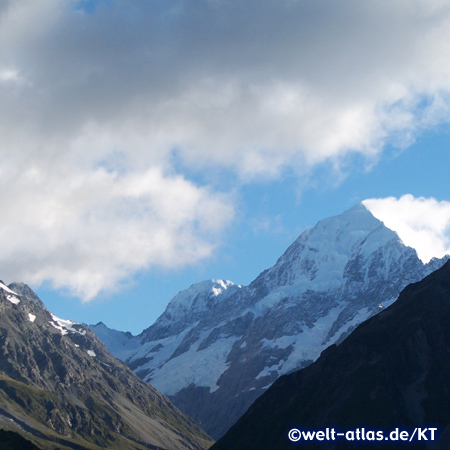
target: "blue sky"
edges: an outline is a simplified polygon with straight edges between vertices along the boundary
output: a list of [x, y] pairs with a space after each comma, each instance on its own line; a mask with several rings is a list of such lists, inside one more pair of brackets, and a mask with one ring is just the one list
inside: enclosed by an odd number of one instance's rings
[[131, 280], [131, 285], [115, 294], [105, 294], [85, 304], [78, 299], [42, 286], [37, 291], [49, 309], [60, 315], [89, 323], [103, 322], [112, 327], [137, 334], [156, 320], [172, 297], [195, 282], [213, 278], [228, 279], [238, 284], [249, 284], [261, 271], [272, 266], [278, 258], [300, 233], [322, 219], [337, 214], [368, 198], [400, 197], [406, 194], [445, 201], [449, 199], [448, 170], [450, 166], [450, 128], [424, 134], [410, 147], [399, 154], [395, 149], [370, 170], [359, 169], [351, 173], [337, 185], [326, 180], [327, 169], [318, 169], [319, 185], [302, 189], [294, 177], [270, 182], [247, 185], [241, 190], [239, 198], [239, 211], [235, 221], [224, 234], [216, 253], [210, 258], [182, 269], [170, 270], [154, 269], [140, 273]]
[[303, 230], [366, 199], [382, 199], [370, 204], [415, 244], [420, 241], [437, 254], [449, 248], [450, 196], [447, 187], [450, 132], [450, 1], [436, 0], [362, 2], [358, 1], [272, 0], [126, 1], [25, 0], [0, 4], [0, 196], [3, 218], [0, 228], [0, 277], [6, 282], [23, 281], [35, 288], [50, 310], [61, 317], [92, 324], [102, 320], [111, 327], [137, 333], [152, 323], [163, 311], [170, 298], [190, 284], [210, 278], [224, 278], [246, 285], [272, 264]]

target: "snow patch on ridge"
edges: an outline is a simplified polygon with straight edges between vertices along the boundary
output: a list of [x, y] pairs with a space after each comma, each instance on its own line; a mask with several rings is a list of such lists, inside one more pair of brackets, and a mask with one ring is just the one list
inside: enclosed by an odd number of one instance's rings
[[52, 326], [60, 331], [62, 335], [66, 335], [70, 332], [77, 333], [81, 335], [85, 335], [86, 334], [86, 330], [78, 330], [73, 327], [73, 325], [81, 325], [81, 324], [67, 320], [61, 319], [56, 316], [53, 314], [51, 314], [53, 321], [49, 321], [49, 322]]
[[0, 288], [11, 294], [15, 296], [19, 296], [21, 295], [17, 293], [8, 288], [6, 285], [1, 282], [0, 283]]
[[4, 283], [0, 282], [0, 288], [9, 294], [6, 297], [7, 300], [12, 303], [16, 305], [20, 303], [20, 299], [18, 297], [21, 295], [8, 288]]
[[5, 298], [7, 298], [7, 300], [16, 305], [20, 303], [20, 299], [18, 298], [14, 295], [9, 295]]

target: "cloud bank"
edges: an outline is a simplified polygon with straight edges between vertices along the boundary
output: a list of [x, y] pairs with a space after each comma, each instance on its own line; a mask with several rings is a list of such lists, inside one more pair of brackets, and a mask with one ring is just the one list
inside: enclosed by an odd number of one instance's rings
[[450, 253], [450, 201], [438, 201], [434, 198], [414, 197], [409, 194], [403, 196], [398, 199], [393, 197], [378, 199], [367, 199], [363, 203], [372, 213], [375, 217], [384, 222], [387, 227], [397, 232], [404, 244], [415, 249], [420, 259], [425, 263], [434, 257], [441, 258]]
[[[172, 267], [208, 256], [234, 213], [232, 198], [220, 191], [219, 185], [202, 186], [187, 178], [180, 166], [206, 174], [212, 167], [224, 170], [246, 182], [263, 177], [278, 177], [288, 168], [303, 176], [318, 163], [331, 162], [338, 168], [353, 154], [361, 155], [369, 164], [376, 161], [386, 143], [407, 147], [422, 130], [449, 120], [450, 66], [450, 3], [442, 0], [387, 1], [238, 0], [134, 0], [72, 1], [62, 0], [7, 1], [0, 3], [0, 194], [4, 216], [0, 238], [0, 274], [34, 283], [48, 280], [88, 299], [138, 270], [158, 265]], [[181, 163], [174, 166], [174, 153]]]
[[198, 188], [179, 176], [166, 176], [158, 170], [150, 169], [142, 173], [121, 176], [102, 170], [84, 174], [45, 173], [33, 168], [17, 173], [2, 175], [0, 182], [0, 201], [3, 219], [0, 224], [2, 276], [19, 279], [38, 284], [44, 280], [52, 280], [54, 287], [67, 287], [74, 294], [88, 300], [94, 297], [103, 289], [114, 289], [120, 282], [139, 270], [155, 266], [171, 268], [189, 264], [209, 256], [214, 248], [214, 236], [232, 219], [233, 209], [227, 198], [218, 199], [205, 189]]

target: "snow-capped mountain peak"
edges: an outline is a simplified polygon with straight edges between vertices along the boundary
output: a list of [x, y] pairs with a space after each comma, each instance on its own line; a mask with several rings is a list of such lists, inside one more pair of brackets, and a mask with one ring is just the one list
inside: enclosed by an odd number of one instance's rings
[[419, 280], [442, 265], [447, 258], [423, 265], [415, 250], [404, 245], [397, 234], [373, 216], [362, 203], [341, 214], [321, 221], [314, 227], [306, 231], [287, 249], [274, 266], [263, 272], [248, 286], [242, 287], [216, 280], [199, 283], [180, 293], [170, 302], [166, 310], [156, 322], [135, 339], [131, 350], [120, 354], [135, 372], [160, 390], [170, 396], [178, 407], [193, 417], [215, 438], [220, 437], [259, 395], [280, 376], [309, 364], [330, 344], [341, 341], [360, 323], [391, 304], [406, 285]]
[[[380, 253], [384, 252], [384, 258], [390, 258], [395, 265], [399, 253], [408, 252], [412, 255], [416, 252], [404, 246], [395, 232], [385, 227], [382, 222], [375, 218], [364, 205], [360, 204], [341, 214], [321, 221], [314, 227], [302, 233], [278, 260], [274, 266], [261, 274], [250, 286], [259, 294], [255, 297], [260, 313], [276, 306], [278, 302], [288, 297], [299, 297], [308, 291], [323, 292], [338, 289], [355, 279], [355, 269], [359, 266], [358, 279], [363, 280], [367, 283], [369, 279], [368, 262]], [[385, 259], [383, 267], [390, 266], [389, 260]]]
[[[363, 204], [359, 204], [344, 213], [321, 221], [314, 227], [302, 233], [299, 237], [286, 251], [279, 259], [273, 268], [269, 272], [282, 265], [286, 270], [289, 263], [292, 276], [300, 277], [307, 273], [309, 281], [318, 276], [317, 269], [321, 268], [321, 276], [329, 278], [331, 273], [338, 271], [341, 275], [343, 266], [352, 255], [367, 239], [373, 233], [380, 229], [381, 232], [375, 245], [378, 249], [390, 240], [398, 241], [399, 237], [396, 233], [384, 227], [383, 223], [374, 217]], [[316, 270], [308, 269], [311, 264]]]

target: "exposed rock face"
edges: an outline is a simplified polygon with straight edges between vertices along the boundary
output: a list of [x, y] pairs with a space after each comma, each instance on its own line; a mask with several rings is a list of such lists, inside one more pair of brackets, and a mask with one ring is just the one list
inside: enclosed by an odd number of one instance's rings
[[[404, 445], [416, 449], [432, 448], [442, 450], [450, 449], [450, 261], [420, 282], [407, 286], [392, 306], [359, 326], [349, 337], [338, 346], [334, 345], [327, 349], [316, 362], [304, 369], [282, 377], [249, 408], [247, 412], [211, 450], [258, 450], [262, 448], [271, 448], [279, 450], [295, 448], [366, 448], [363, 442], [346, 443], [342, 440], [338, 447], [335, 442], [300, 443], [294, 444], [288, 440], [288, 430], [294, 426], [304, 430], [318, 430], [333, 426], [345, 431], [365, 426], [365, 430], [393, 430], [397, 427], [403, 427], [413, 431], [415, 427], [436, 427], [436, 442], [415, 441]], [[380, 449], [399, 448], [400, 442], [382, 442]]]
[[177, 410], [170, 401], [136, 376], [128, 367], [113, 357], [97, 337], [87, 326], [58, 318], [49, 312], [29, 287], [23, 284], [12, 284], [8, 287], [0, 282], [0, 427], [19, 431], [43, 448], [59, 448], [92, 449], [104, 448], [129, 449], [159, 448], [171, 450], [206, 449], [211, 443], [209, 437], [190, 419]]
[[177, 295], [157, 321], [136, 338], [108, 334], [102, 327], [103, 338], [113, 354], [121, 358], [140, 376], [171, 398], [178, 407], [192, 417], [215, 438], [220, 437], [279, 376], [306, 366], [315, 360], [326, 347], [345, 338], [356, 326], [392, 303], [407, 284], [421, 279], [443, 264], [445, 260], [434, 260], [424, 265], [413, 249], [404, 245], [396, 233], [387, 228], [361, 204], [341, 214], [324, 220], [305, 232], [286, 250], [273, 267], [260, 274], [249, 286], [243, 287], [219, 280], [200, 283]]

